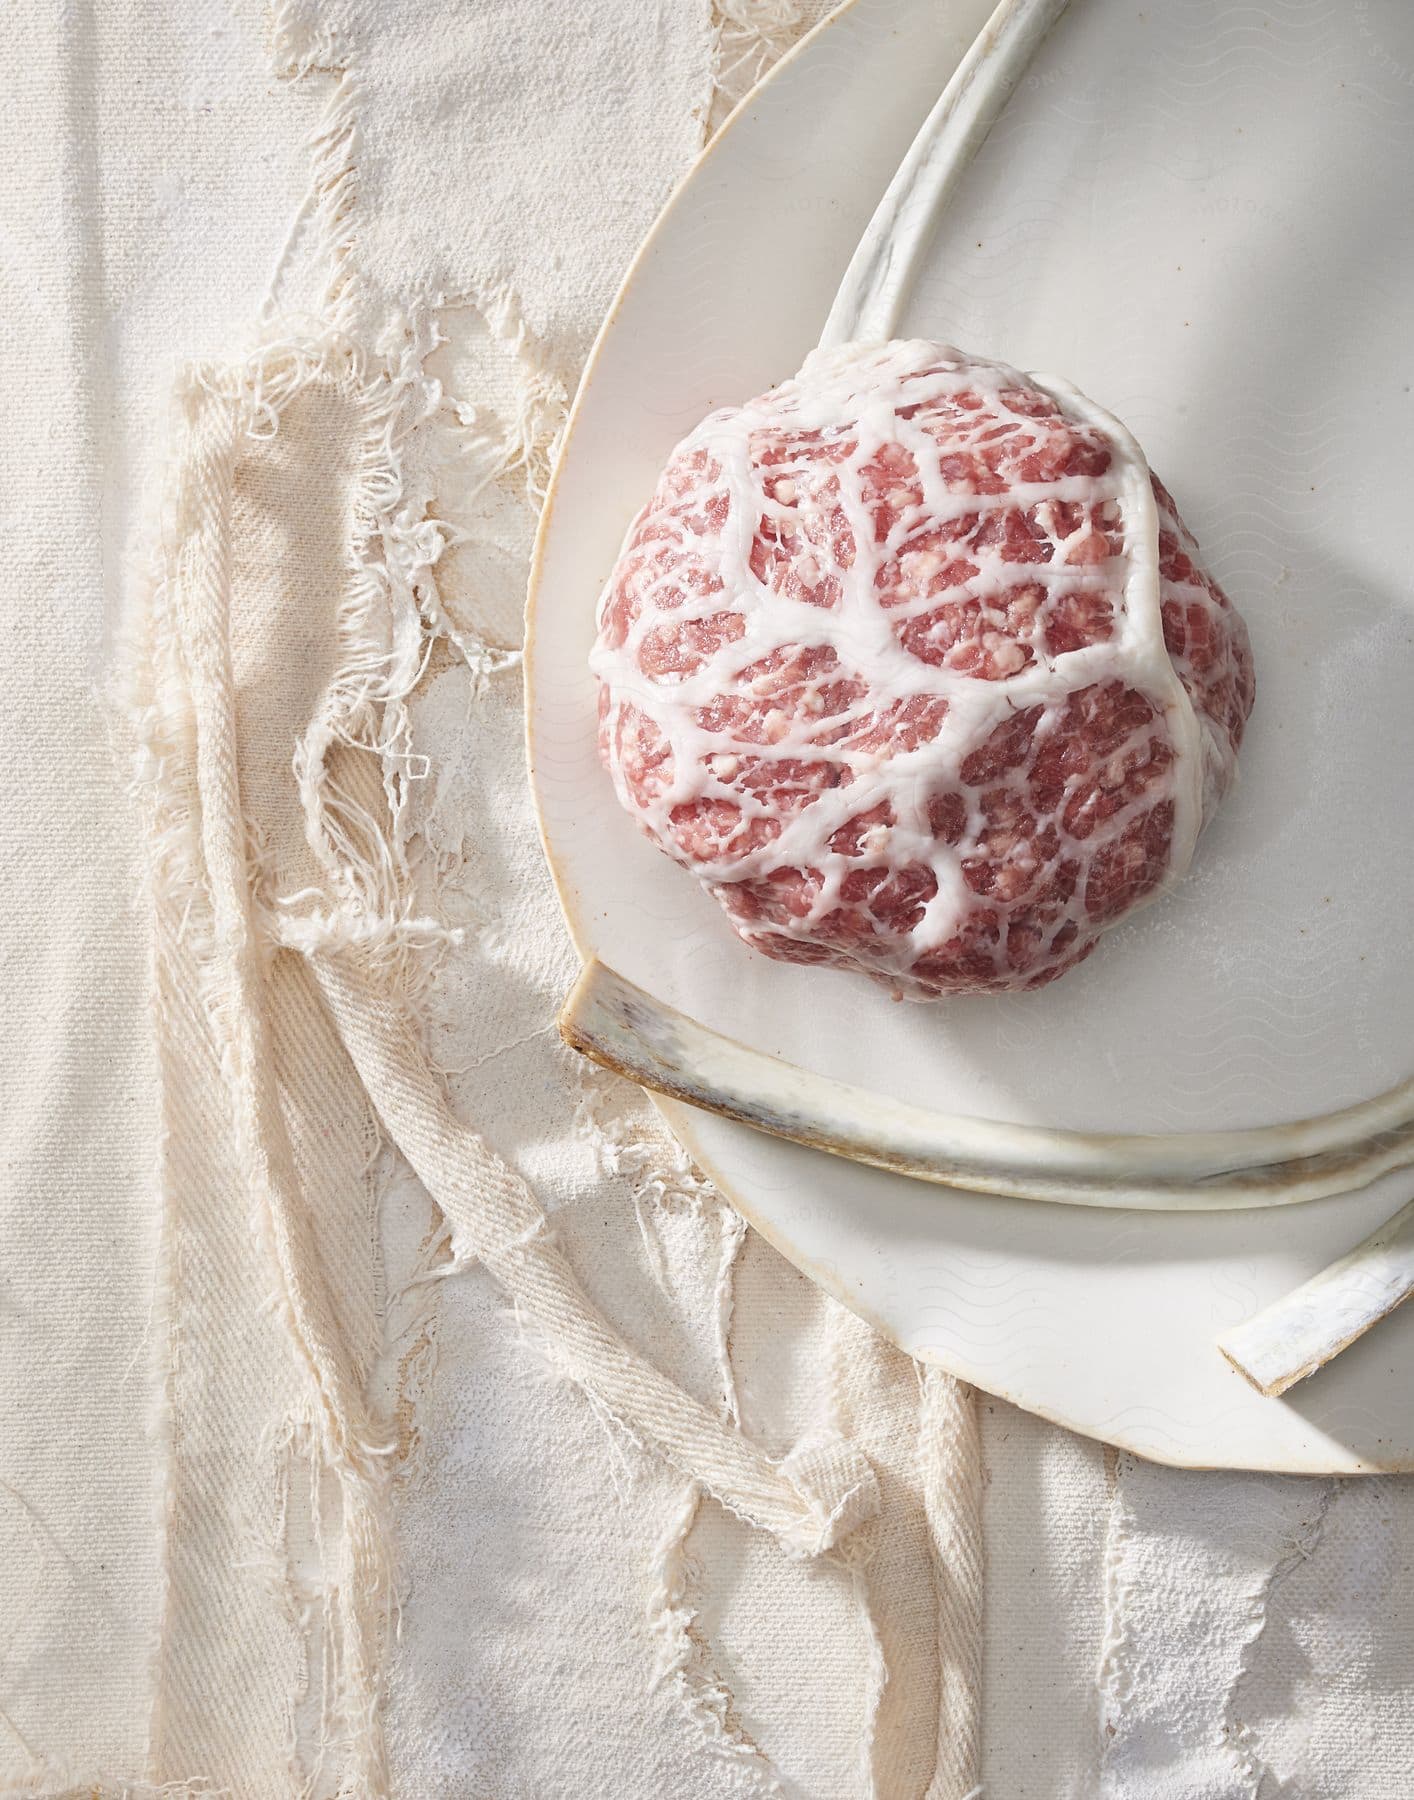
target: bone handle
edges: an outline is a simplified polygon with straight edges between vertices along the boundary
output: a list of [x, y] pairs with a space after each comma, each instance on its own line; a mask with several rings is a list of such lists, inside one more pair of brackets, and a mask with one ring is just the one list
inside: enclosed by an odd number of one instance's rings
[[1220, 1352], [1261, 1392], [1274, 1398], [1319, 1369], [1402, 1303], [1414, 1289], [1414, 1204], [1413, 1200], [1350, 1253], [1218, 1340]]
[[1206, 1210], [1283, 1205], [1348, 1191], [1414, 1159], [1414, 1084], [1408, 1083], [1361, 1105], [1295, 1124], [1231, 1131], [1146, 1135], [1075, 1132], [949, 1114], [828, 1078], [737, 1042], [670, 1007], [601, 963], [588, 962], [560, 1017], [560, 1033], [573, 1048], [648, 1088], [810, 1147], [919, 1179], [976, 1192], [1089, 1206], [1167, 1210]]
[[966, 54], [915, 138], [877, 208], [846, 271], [820, 341], [823, 349], [851, 341], [883, 341], [892, 337], [938, 217], [1068, 0], [1002, 0]]

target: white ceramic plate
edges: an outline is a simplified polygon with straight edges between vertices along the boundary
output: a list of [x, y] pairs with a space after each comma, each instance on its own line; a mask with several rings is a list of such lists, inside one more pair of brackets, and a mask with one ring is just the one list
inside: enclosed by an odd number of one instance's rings
[[[1242, 777], [1181, 891], [1106, 938], [1089, 963], [1041, 994], [902, 1007], [854, 976], [774, 964], [744, 949], [713, 902], [635, 832], [596, 761], [589, 653], [595, 601], [624, 531], [674, 442], [712, 406], [747, 397], [792, 373], [818, 334], [841, 272], [898, 158], [991, 6], [984, 0], [853, 0], [784, 62], [701, 158], [652, 231], [606, 324], [578, 400], [543, 525], [531, 595], [531, 765], [547, 848], [576, 942], [674, 1005], [768, 1052], [904, 1098], [998, 1118], [1124, 1131], [1267, 1124], [1368, 1098], [1414, 1069], [1414, 971], [1406, 922], [1414, 872], [1407, 794], [1414, 763], [1414, 604], [1408, 556], [1414, 415], [1407, 295], [1414, 287], [1406, 176], [1414, 150], [1414, 17], [1400, 0], [1282, 0], [1268, 9], [1200, 0], [1138, 10], [1124, 0], [1075, 0], [949, 210], [905, 328], [1071, 379], [1133, 428], [1251, 627], [1260, 686]], [[1414, 1191], [1414, 1172], [1331, 1202], [1231, 1215], [1118, 1214], [952, 1193], [840, 1162], [676, 1106], [671, 1125], [736, 1204], [794, 1261], [913, 1353], [1079, 1430], [1173, 1463], [1318, 1471], [1414, 1467], [1413, 1306], [1281, 1401], [1263, 1400], [1218, 1355], [1213, 1336], [1346, 1250]]]

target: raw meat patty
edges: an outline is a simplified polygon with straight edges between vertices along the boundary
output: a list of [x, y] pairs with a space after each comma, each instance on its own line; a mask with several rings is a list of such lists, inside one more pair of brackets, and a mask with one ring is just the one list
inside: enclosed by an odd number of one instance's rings
[[1254, 689], [1247, 633], [1128, 432], [1069, 386], [917, 340], [815, 353], [797, 377], [744, 406], [715, 412], [682, 442], [629, 533], [599, 605], [600, 746], [621, 801], [652, 839], [719, 899], [741, 938], [776, 959], [857, 969], [907, 997], [1040, 987], [1084, 959], [1102, 932], [1184, 873], [1203, 825], [1231, 780]]

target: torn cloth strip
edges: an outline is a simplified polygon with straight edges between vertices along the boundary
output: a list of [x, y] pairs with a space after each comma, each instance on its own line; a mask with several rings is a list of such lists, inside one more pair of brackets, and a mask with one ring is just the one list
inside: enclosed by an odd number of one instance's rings
[[317, 955], [313, 963], [342, 1037], [392, 1137], [450, 1220], [454, 1258], [483, 1260], [538, 1327], [548, 1356], [620, 1420], [744, 1518], [773, 1532], [791, 1554], [813, 1556], [829, 1549], [878, 1509], [877, 1483], [866, 1459], [844, 1439], [804, 1445], [776, 1465], [735, 1429], [629, 1349], [585, 1298], [527, 1186], [477, 1135], [459, 1124], [439, 1090], [409, 1022], [354, 953]]
[[295, 546], [343, 541], [375, 475], [367, 454], [382, 411], [338, 352], [281, 350], [232, 371], [198, 371], [180, 394], [180, 450], [161, 568], [131, 657], [140, 770], [152, 857], [155, 1019], [161, 1082], [166, 1479], [164, 1576], [149, 1747], [151, 1777], [178, 1781], [201, 1771], [252, 1797], [350, 1785], [377, 1793], [386, 1773], [378, 1699], [391, 1615], [386, 1496], [378, 1444], [361, 1397], [377, 1341], [377, 1262], [367, 1169], [377, 1140], [373, 1117], [298, 956], [271, 953], [256, 912], [260, 882], [303, 883], [313, 869], [290, 776], [289, 721], [306, 715], [336, 670], [339, 569], [302, 567]]

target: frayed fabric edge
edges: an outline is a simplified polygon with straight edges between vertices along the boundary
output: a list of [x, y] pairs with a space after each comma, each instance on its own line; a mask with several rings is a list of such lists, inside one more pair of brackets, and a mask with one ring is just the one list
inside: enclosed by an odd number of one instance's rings
[[703, 121], [704, 141], [710, 138], [733, 110], [777, 60], [797, 40], [803, 27], [800, 0], [712, 0], [712, 91]]
[[[1243, 1554], [1251, 1561], [1244, 1582], [1230, 1569], [1223, 1579], [1231, 1585], [1225, 1601], [1231, 1616], [1209, 1620], [1210, 1630], [1226, 1624], [1236, 1661], [1225, 1681], [1208, 1679], [1215, 1733], [1210, 1743], [1224, 1760], [1223, 1778], [1231, 1778], [1234, 1800], [1257, 1800], [1269, 1790], [1271, 1775], [1251, 1726], [1239, 1717], [1240, 1696], [1254, 1674], [1257, 1651], [1268, 1628], [1273, 1595], [1319, 1546], [1339, 1480], [1306, 1477], [1236, 1474], [1229, 1479], [1247, 1488], [1266, 1488], [1261, 1520]], [[1111, 1484], [1109, 1516], [1103, 1555], [1105, 1627], [1096, 1679], [1098, 1756], [1102, 1781], [1108, 1783], [1111, 1762], [1130, 1730], [1129, 1705], [1143, 1692], [1143, 1646], [1135, 1618], [1141, 1591], [1128, 1561], [1145, 1540], [1145, 1526], [1126, 1498], [1126, 1478], [1143, 1473], [1143, 1463], [1128, 1451], [1106, 1452]], [[1149, 1731], [1154, 1747], [1149, 1754], [1168, 1763], [1173, 1730], [1151, 1720], [1138, 1726]], [[1296, 1507], [1288, 1520], [1278, 1510], [1309, 1491], [1319, 1494], [1313, 1511]], [[1186, 1482], [1212, 1480], [1200, 1475], [1187, 1475]]]
[[733, 1786], [742, 1793], [777, 1800], [785, 1793], [780, 1777], [762, 1750], [732, 1718], [732, 1695], [708, 1666], [705, 1647], [695, 1632], [697, 1609], [686, 1544], [699, 1510], [703, 1490], [690, 1479], [680, 1489], [678, 1503], [656, 1547], [648, 1609], [649, 1631], [656, 1648], [655, 1685], [671, 1690], [681, 1711], [711, 1756], [727, 1766]]
[[1225, 1697], [1222, 1721], [1222, 1731], [1249, 1789], [1251, 1800], [1257, 1800], [1275, 1779], [1258, 1746], [1252, 1727], [1238, 1717], [1238, 1701], [1244, 1685], [1252, 1679], [1258, 1650], [1271, 1622], [1273, 1597], [1288, 1577], [1316, 1552], [1325, 1530], [1326, 1520], [1339, 1485], [1337, 1480], [1327, 1480], [1322, 1486], [1316, 1512], [1273, 1563], [1253, 1601], [1248, 1621], [1249, 1629], [1241, 1647], [1238, 1668]]
[[[586, 1302], [523, 1183], [450, 1115], [410, 1026], [431, 954], [446, 940], [436, 922], [415, 917], [403, 901], [409, 875], [399, 833], [406, 742], [397, 711], [422, 675], [427, 623], [417, 602], [421, 581], [440, 553], [440, 540], [403, 493], [397, 455], [399, 434], [417, 414], [420, 343], [370, 378], [363, 357], [336, 333], [319, 344], [270, 344], [236, 368], [194, 368], [184, 390], [190, 446], [172, 566], [153, 592], [145, 645], [159, 685], [134, 712], [141, 783], [147, 784], [155, 888], [183, 923], [211, 910], [205, 936], [185, 943], [203, 971], [203, 1004], [216, 1034], [269, 1264], [280, 1273], [273, 1298], [312, 1384], [320, 1463], [340, 1484], [344, 1541], [338, 1546], [343, 1737], [357, 1754], [362, 1792], [387, 1791], [378, 1706], [389, 1631], [392, 1583], [382, 1446], [371, 1443], [363, 1403], [302, 1297], [319, 1273], [300, 1263], [298, 1196], [283, 1191], [281, 1130], [262, 1033], [258, 988], [261, 940], [301, 950], [314, 970], [358, 1072], [392, 1134], [452, 1221], [454, 1257], [483, 1259], [528, 1310], [550, 1324], [560, 1365], [613, 1414], [632, 1420], [679, 1466], [702, 1479], [733, 1510], [775, 1532], [790, 1554], [812, 1556], [829, 1548], [878, 1505], [877, 1489], [866, 1461], [844, 1444], [810, 1446], [778, 1466], [628, 1350]], [[242, 820], [221, 816], [223, 750], [212, 746], [230, 727], [229, 671], [220, 648], [227, 522], [220, 511], [242, 446], [277, 431], [281, 412], [308, 382], [335, 382], [364, 408], [367, 455], [360, 476], [352, 575], [340, 613], [341, 670], [299, 748], [294, 767], [310, 842], [331, 892], [279, 896], [263, 909], [251, 899]], [[468, 1208], [490, 1173], [521, 1227], [512, 1233]], [[353, 766], [378, 768], [376, 786], [340, 787], [329, 762], [336, 746], [370, 753]], [[192, 795], [174, 806], [169, 782], [185, 756], [196, 766]], [[176, 661], [153, 653], [152, 635], [173, 631], [183, 651]], [[386, 1067], [388, 1029], [398, 1042], [398, 1067]]]
[[[337, 1690], [316, 1751], [342, 1750], [363, 1793], [384, 1794], [388, 1783], [379, 1705], [390, 1626], [392, 1575], [383, 1454], [339, 1346], [327, 1339], [329, 1308], [317, 1297], [322, 1278], [308, 1260], [307, 1225], [281, 1171], [287, 1159], [260, 1022], [260, 941], [270, 937], [249, 890], [245, 821], [222, 810], [231, 793], [224, 769], [232, 701], [221, 645], [225, 518], [230, 480], [241, 449], [273, 434], [289, 402], [310, 383], [328, 381], [362, 404], [367, 429], [359, 486], [367, 522], [397, 485], [394, 426], [405, 395], [380, 372], [370, 379], [361, 353], [335, 333], [320, 341], [269, 343], [237, 366], [194, 366], [182, 389], [186, 443], [181, 486], [163, 515], [167, 562], [127, 625], [125, 701], [134, 750], [134, 783], [144, 804], [159, 957], [165, 930], [196, 969], [200, 1004], [220, 1055], [264, 1258], [273, 1275], [271, 1301], [312, 1384], [307, 1420], [314, 1467], [336, 1483], [342, 1527], [326, 1575], [329, 1624], [337, 1633]], [[171, 1565], [171, 1365], [163, 1370], [155, 1434], [160, 1442], [164, 1550], [149, 1761], [161, 1757]], [[170, 1244], [163, 1247], [157, 1288], [169, 1313], [173, 1306]], [[416, 934], [416, 921], [399, 919], [394, 943]]]

